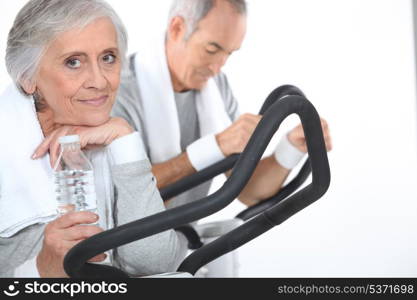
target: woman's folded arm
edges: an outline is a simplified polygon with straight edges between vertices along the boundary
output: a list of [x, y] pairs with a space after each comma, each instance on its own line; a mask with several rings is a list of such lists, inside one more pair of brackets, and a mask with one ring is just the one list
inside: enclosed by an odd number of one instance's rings
[[46, 224], [35, 224], [20, 231], [13, 236], [8, 238], [0, 238], [0, 277], [39, 277], [36, 266], [36, 257], [40, 250], [42, 245], [44, 228]]
[[[148, 160], [144, 160], [136, 162], [113, 166], [112, 169], [113, 180], [116, 193], [114, 209], [114, 218], [117, 225], [121, 225], [165, 210], [164, 205], [156, 185], [156, 181], [150, 170], [151, 166]], [[149, 275], [175, 271], [179, 264], [182, 257], [179, 249], [180, 245], [177, 234], [174, 230], [169, 230], [128, 244], [120, 247], [114, 251], [115, 263], [125, 271], [134, 276]]]

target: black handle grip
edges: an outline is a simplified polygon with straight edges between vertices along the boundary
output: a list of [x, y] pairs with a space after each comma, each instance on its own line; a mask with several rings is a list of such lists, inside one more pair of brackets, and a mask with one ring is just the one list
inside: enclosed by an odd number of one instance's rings
[[[64, 259], [64, 269], [70, 277], [89, 277], [95, 274], [100, 277], [104, 277], [103, 268], [106, 268], [106, 276], [113, 277], [127, 276], [122, 271], [111, 267], [85, 263], [91, 258], [106, 251], [137, 240], [198, 220], [214, 213], [225, 207], [237, 197], [248, 181], [270, 140], [283, 120], [292, 113], [297, 113], [305, 119], [309, 117], [302, 112], [311, 110], [302, 108], [306, 106], [310, 108], [312, 105], [305, 98], [298, 96], [288, 96], [273, 104], [261, 120], [243, 152], [236, 163], [231, 175], [218, 191], [200, 200], [153, 215], [106, 231], [93, 236], [74, 246], [67, 254]], [[308, 122], [302, 119], [303, 125]], [[312, 163], [313, 171], [315, 165]], [[308, 141], [307, 145], [312, 143]]]
[[[286, 99], [279, 100], [294, 108], [289, 110], [296, 112], [300, 116], [305, 134], [312, 171], [312, 183], [285, 200], [276, 204], [262, 213], [257, 215], [240, 226], [190, 254], [179, 267], [178, 271], [193, 274], [203, 266], [222, 255], [231, 251], [252, 240], [275, 226], [280, 224], [296, 213], [320, 198], [328, 189], [330, 182], [330, 170], [319, 116], [311, 103], [302, 97], [296, 96], [291, 96]], [[262, 123], [256, 131], [269, 132], [270, 128], [264, 129], [264, 127], [273, 126], [271, 124]], [[277, 107], [274, 106], [268, 113], [272, 113]], [[261, 138], [255, 131], [254, 136]]]

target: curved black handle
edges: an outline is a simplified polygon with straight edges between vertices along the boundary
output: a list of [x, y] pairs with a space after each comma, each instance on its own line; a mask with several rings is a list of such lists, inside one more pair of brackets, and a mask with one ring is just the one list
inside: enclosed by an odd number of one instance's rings
[[[165, 201], [197, 186], [233, 168], [238, 159], [241, 154], [233, 154], [222, 160], [191, 175], [185, 177], [161, 189], [160, 190], [161, 198]], [[273, 103], [284, 97], [291, 95], [304, 96], [303, 92], [298, 88], [292, 85], [282, 85], [271, 92], [264, 102], [259, 112], [260, 115], [264, 115]]]
[[181, 233], [187, 238], [188, 242], [188, 249], [194, 250], [199, 248], [203, 246], [203, 242], [202, 242], [198, 233], [192, 226], [188, 225], [184, 225], [176, 228], [174, 229], [177, 231]]
[[[217, 176], [233, 168], [240, 155], [241, 154], [234, 154], [196, 173], [183, 178], [172, 184], [160, 189], [161, 197], [166, 201]], [[247, 208], [238, 214], [236, 217], [241, 219], [246, 220], [273, 206], [290, 195], [300, 187], [306, 180], [311, 173], [311, 168], [309, 159], [307, 159], [297, 175], [288, 183], [279, 190], [276, 195], [262, 201], [257, 204]], [[295, 95], [305, 97], [304, 93], [297, 87], [292, 85], [282, 85], [271, 92], [264, 102], [259, 112], [261, 116], [269, 109], [272, 104], [286, 96]], [[186, 232], [182, 231], [190, 242], [194, 240], [193, 236], [188, 236]]]
[[[287, 99], [283, 99], [279, 102], [286, 102], [295, 107], [296, 113], [300, 116], [305, 134], [312, 171], [312, 183], [285, 200], [277, 204], [251, 219], [240, 226], [190, 254], [179, 267], [178, 271], [193, 274], [203, 266], [222, 255], [231, 251], [252, 240], [275, 226], [280, 224], [296, 213], [320, 198], [328, 189], [330, 182], [330, 170], [319, 116], [311, 103], [307, 100], [301, 97], [295, 96], [291, 96]], [[266, 124], [262, 124], [259, 128], [261, 131]]]
[[120, 270], [107, 266], [85, 263], [91, 258], [110, 249], [174, 228], [181, 226], [200, 219], [212, 214], [225, 207], [237, 197], [248, 181], [269, 142], [283, 120], [292, 113], [297, 113], [305, 119], [309, 117], [302, 113], [304, 106], [312, 107], [308, 100], [299, 96], [289, 96], [273, 104], [261, 120], [243, 152], [236, 163], [231, 175], [219, 190], [211, 195], [197, 201], [143, 218], [106, 231], [93, 236], [74, 246], [66, 255], [64, 261], [64, 269], [70, 277], [86, 277], [96, 274], [103, 278], [103, 269], [107, 270], [105, 276], [114, 277], [128, 276]]
[[[275, 195], [256, 204], [247, 208], [238, 214], [236, 217], [246, 221], [251, 218], [271, 207], [275, 205], [286, 198], [299, 188], [306, 180], [311, 173], [310, 159], [308, 158], [304, 163], [298, 174], [288, 183], [279, 190]], [[305, 98], [304, 93], [298, 88], [294, 86], [290, 85], [283, 85], [270, 93], [260, 110], [259, 114], [263, 115], [270, 107], [275, 101], [282, 99], [287, 96], [300, 96]]]
[[[183, 178], [176, 182], [160, 189], [161, 196], [165, 201], [205, 182], [220, 174], [232, 169], [238, 159], [240, 154], [234, 154], [198, 172]], [[235, 217], [244, 220], [251, 218], [265, 210], [273, 206], [286, 198], [299, 188], [306, 180], [311, 173], [311, 168], [309, 159], [307, 159], [298, 173], [291, 181], [284, 186], [273, 196], [245, 209]], [[282, 98], [290, 95], [305, 96], [303, 92], [298, 87], [291, 85], [282, 85], [271, 92], [264, 102], [259, 112], [261, 116], [269, 109], [272, 104]], [[191, 225], [183, 225], [180, 230], [177, 227], [175, 230], [179, 231], [184, 235], [189, 242], [190, 249], [197, 249], [203, 245], [200, 239], [195, 235], [197, 234]]]

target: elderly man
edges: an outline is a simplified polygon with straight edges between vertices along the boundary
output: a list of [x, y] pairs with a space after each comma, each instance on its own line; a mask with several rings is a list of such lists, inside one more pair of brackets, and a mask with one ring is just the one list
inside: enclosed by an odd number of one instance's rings
[[[238, 105], [233, 95], [225, 74], [220, 71], [230, 55], [240, 48], [246, 32], [246, 4], [244, 0], [174, 0], [171, 8], [166, 35], [155, 48], [140, 51], [130, 58], [130, 72], [123, 77], [113, 114], [124, 118], [141, 133], [152, 165], [152, 170], [157, 180], [157, 186], [161, 188], [214, 163], [234, 153], [241, 153], [262, 116], [247, 113], [239, 116]], [[246, 187], [239, 196], [239, 200], [249, 206], [273, 195], [280, 189], [289, 172], [301, 159], [307, 150], [301, 124], [287, 134], [281, 141], [272, 155], [263, 159]], [[205, 183], [179, 196], [167, 205], [176, 206], [207, 195], [211, 183]], [[326, 122], [322, 120], [327, 149], [331, 149], [331, 142]]]

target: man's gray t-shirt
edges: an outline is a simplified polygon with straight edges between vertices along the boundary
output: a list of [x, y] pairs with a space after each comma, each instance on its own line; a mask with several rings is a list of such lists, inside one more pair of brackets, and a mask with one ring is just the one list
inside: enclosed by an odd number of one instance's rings
[[[150, 155], [149, 143], [147, 133], [143, 130], [144, 126], [142, 117], [143, 109], [140, 104], [141, 96], [133, 64], [133, 55], [130, 59], [130, 66], [129, 70], [124, 72], [119, 89], [116, 102], [113, 108], [112, 116], [122, 117], [132, 125], [142, 136], [149, 159]], [[178, 116], [181, 138], [180, 143], [182, 152], [186, 151], [186, 147], [201, 137], [196, 106], [196, 90], [191, 90], [183, 93], [174, 93]], [[233, 94], [225, 74], [221, 73], [213, 78], [224, 102], [224, 107], [232, 122], [236, 120], [239, 115], [238, 104]], [[211, 180], [181, 194], [175, 197], [175, 200], [169, 202], [167, 206], [172, 207], [178, 206], [207, 196], [211, 184]]]
[[180, 132], [180, 146], [182, 151], [184, 151], [188, 145], [192, 143], [200, 137], [200, 127], [198, 122], [198, 118], [196, 105], [195, 100], [196, 91], [190, 89], [190, 91], [179, 93], [174, 93], [174, 97], [175, 99], [178, 116]]

